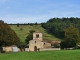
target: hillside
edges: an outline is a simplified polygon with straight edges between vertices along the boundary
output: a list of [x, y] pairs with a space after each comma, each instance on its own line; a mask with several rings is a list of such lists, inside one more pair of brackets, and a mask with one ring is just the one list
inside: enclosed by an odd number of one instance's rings
[[[60, 39], [56, 37], [51, 35], [52, 34], [47, 33], [45, 29], [40, 26], [42, 25], [32, 25], [34, 26], [26, 25], [19, 25], [19, 27], [16, 26], [18, 25], [9, 25], [17, 34], [19, 37], [21, 41], [21, 42], [25, 42], [25, 39], [31, 29], [32, 30], [38, 31], [43, 33], [43, 39], [46, 40], [50, 41], [51, 40], [60, 40]], [[22, 27], [23, 30], [21, 30]]]

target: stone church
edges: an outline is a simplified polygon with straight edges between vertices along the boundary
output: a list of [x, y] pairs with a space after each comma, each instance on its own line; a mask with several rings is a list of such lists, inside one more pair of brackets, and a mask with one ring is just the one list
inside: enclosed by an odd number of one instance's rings
[[33, 40], [30, 40], [29, 43], [29, 51], [37, 51], [43, 48], [51, 48], [51, 43], [44, 42], [43, 39], [43, 34], [40, 32], [34, 32], [33, 35]]

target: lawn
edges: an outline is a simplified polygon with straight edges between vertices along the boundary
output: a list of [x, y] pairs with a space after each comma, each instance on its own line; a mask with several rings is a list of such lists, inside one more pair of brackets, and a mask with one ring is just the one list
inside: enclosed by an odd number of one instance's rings
[[[9, 25], [16, 33], [19, 37], [21, 41], [21, 42], [25, 42], [25, 40], [28, 35], [30, 30], [33, 30], [38, 31], [43, 33], [43, 40], [60, 40], [60, 39], [48, 33], [47, 33], [45, 29], [40, 26], [42, 25], [32, 25], [34, 26], [26, 25], [19, 25], [19, 27], [16, 26], [18, 25]], [[20, 30], [21, 27], [23, 30]]]
[[80, 60], [80, 50], [62, 50], [60, 51], [49, 51], [35, 52], [16, 52], [14, 53], [15, 52], [10, 53], [12, 52], [8, 53], [0, 53], [0, 60]]

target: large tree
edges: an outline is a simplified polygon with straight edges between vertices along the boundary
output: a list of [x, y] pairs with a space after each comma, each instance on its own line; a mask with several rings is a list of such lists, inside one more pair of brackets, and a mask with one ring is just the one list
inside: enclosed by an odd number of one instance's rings
[[10, 25], [9, 27], [7, 23], [4, 23], [4, 21], [0, 20], [0, 46], [3, 46], [4, 44], [4, 46], [17, 45], [20, 41], [19, 37], [17, 35], [10, 27]]
[[[65, 45], [64, 46], [65, 48], [76, 47], [80, 42], [79, 41], [80, 39], [79, 34], [79, 30], [73, 26], [71, 24], [70, 27], [66, 28], [65, 31], [65, 41], [63, 41], [61, 45]], [[66, 44], [64, 44], [64, 43], [65, 43]]]

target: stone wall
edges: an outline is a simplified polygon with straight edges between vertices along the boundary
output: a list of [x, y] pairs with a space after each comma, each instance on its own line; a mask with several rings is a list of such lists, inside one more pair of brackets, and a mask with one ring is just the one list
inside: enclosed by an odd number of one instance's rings
[[[6, 52], [16, 52], [20, 51], [20, 49], [16, 47], [8, 46], [7, 47], [3, 47], [3, 50]], [[16, 48], [16, 49], [15, 50], [15, 48]]]
[[51, 48], [51, 44], [46, 42], [43, 42], [43, 48]]
[[60, 50], [60, 48], [43, 48], [39, 50], [41, 51], [45, 51], [56, 50]]

